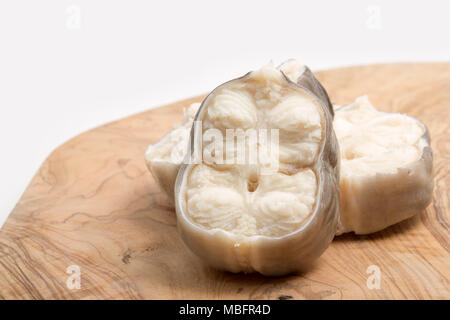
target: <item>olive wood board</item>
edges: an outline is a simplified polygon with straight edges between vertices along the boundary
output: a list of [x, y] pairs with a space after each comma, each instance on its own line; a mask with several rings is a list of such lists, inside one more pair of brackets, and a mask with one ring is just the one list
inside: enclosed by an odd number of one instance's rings
[[[83, 133], [57, 148], [42, 165], [0, 231], [0, 298], [9, 299], [435, 299], [450, 299], [450, 235], [449, 231], [450, 143], [450, 63], [410, 63], [349, 67], [318, 72], [317, 76], [327, 90], [333, 103], [341, 105], [349, 104], [357, 97], [367, 93], [375, 106], [384, 111], [407, 113], [422, 120], [429, 127], [434, 153], [435, 188], [432, 205], [414, 217], [375, 234], [360, 236], [349, 234], [338, 236], [310, 270], [304, 273], [275, 278], [252, 274], [235, 274], [218, 271], [206, 265], [185, 246], [177, 233], [175, 212], [145, 167], [143, 155], [147, 146], [157, 141], [181, 119], [183, 108], [203, 97], [192, 98], [138, 114]], [[80, 288], [66, 285], [70, 276], [67, 268], [74, 265], [80, 268]], [[373, 265], [379, 268], [380, 286], [374, 289], [372, 280]]]

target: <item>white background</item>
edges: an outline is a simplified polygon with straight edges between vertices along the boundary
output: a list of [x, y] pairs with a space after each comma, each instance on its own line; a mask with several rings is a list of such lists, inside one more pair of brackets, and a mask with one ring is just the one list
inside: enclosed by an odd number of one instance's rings
[[78, 133], [110, 121], [167, 103], [209, 91], [219, 84], [258, 67], [272, 59], [277, 63], [289, 58], [298, 58], [315, 70], [339, 66], [382, 62], [450, 60], [450, 1], [382, 1], [378, 0], [328, 1], [246, 1], [242, 0], [202, 1], [180, 1], [42, 0], [36, 1], [2, 0], [0, 4], [0, 142], [1, 146], [0, 185], [0, 226], [10, 212], [38, 168], [53, 149]]

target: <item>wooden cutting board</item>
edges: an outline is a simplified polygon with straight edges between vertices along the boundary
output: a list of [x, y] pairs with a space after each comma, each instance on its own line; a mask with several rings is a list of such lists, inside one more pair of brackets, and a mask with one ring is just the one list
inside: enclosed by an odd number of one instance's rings
[[[0, 232], [0, 298], [99, 299], [291, 299], [404, 299], [450, 298], [450, 239], [449, 224], [450, 150], [450, 63], [430, 64], [394, 64], [344, 68], [321, 72], [317, 75], [327, 89], [333, 102], [342, 105], [367, 92], [374, 104], [384, 111], [401, 112], [420, 118], [430, 129], [435, 157], [435, 189], [433, 203], [417, 216], [378, 233], [366, 236], [345, 235], [336, 238], [312, 270], [306, 273], [277, 278], [219, 272], [207, 266], [186, 248], [177, 234], [175, 213], [145, 168], [143, 155], [147, 145], [157, 141], [182, 118], [182, 108], [202, 97], [185, 100], [108, 124], [79, 135], [55, 150], [40, 168]], [[67, 267], [77, 265], [81, 273], [80, 289], [67, 288]], [[372, 265], [378, 266], [381, 274], [380, 289], [369, 289], [367, 268]]]

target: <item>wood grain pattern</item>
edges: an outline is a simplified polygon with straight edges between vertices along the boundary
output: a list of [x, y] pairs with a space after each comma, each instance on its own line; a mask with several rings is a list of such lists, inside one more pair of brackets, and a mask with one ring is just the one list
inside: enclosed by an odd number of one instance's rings
[[[219, 272], [206, 266], [184, 246], [177, 234], [175, 214], [145, 168], [143, 154], [148, 144], [156, 142], [182, 117], [182, 108], [200, 97], [183, 101], [136, 115], [83, 133], [56, 149], [43, 164], [0, 232], [0, 299], [152, 299], [156, 298], [189, 299], [275, 299], [282, 298], [305, 299], [402, 299], [450, 298], [449, 280], [450, 254], [449, 212], [450, 168], [450, 63], [434, 64], [407, 64], [377, 65], [330, 70], [318, 73], [318, 77], [327, 89], [334, 103], [347, 104], [366, 92], [374, 104], [382, 110], [407, 113], [421, 119], [430, 128], [435, 158], [435, 189], [433, 203], [423, 212], [413, 218], [378, 233], [366, 236], [345, 235], [336, 238], [312, 270], [303, 274], [277, 278]], [[81, 290], [68, 290], [66, 267], [77, 264], [81, 269]], [[374, 264], [381, 268], [381, 290], [369, 290], [366, 285], [368, 266]]]

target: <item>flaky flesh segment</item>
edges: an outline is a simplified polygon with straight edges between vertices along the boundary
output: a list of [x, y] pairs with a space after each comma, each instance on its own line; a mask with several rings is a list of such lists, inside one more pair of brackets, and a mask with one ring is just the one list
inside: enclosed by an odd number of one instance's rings
[[167, 196], [170, 201], [173, 202], [175, 181], [182, 161], [185, 156], [189, 139], [189, 135], [194, 119], [194, 117], [200, 106], [200, 103], [194, 103], [184, 109], [184, 115], [183, 120], [170, 131], [159, 141], [155, 144], [148, 147], [145, 154], [145, 160], [148, 168], [156, 181]]
[[341, 198], [340, 221], [337, 234], [353, 231], [357, 234], [366, 234], [376, 232], [415, 215], [425, 208], [432, 201], [433, 179], [432, 167], [433, 155], [430, 145], [430, 140], [426, 126], [417, 119], [405, 115], [378, 111], [370, 103], [366, 95], [359, 98], [349, 106], [337, 108], [335, 113], [334, 126], [341, 150], [341, 176], [340, 180]]
[[423, 142], [422, 138], [425, 132], [425, 128], [413, 118], [400, 114], [386, 113], [377, 111], [370, 103], [367, 96], [361, 96], [352, 105], [337, 112], [334, 121], [334, 126], [341, 150], [341, 177], [364, 175], [374, 175], [378, 173], [395, 173], [398, 168], [418, 160], [422, 156]]
[[164, 143], [158, 143], [149, 147], [146, 152], [146, 158], [148, 162], [157, 161], [165, 161], [176, 164], [180, 164], [182, 161], [186, 153], [186, 149], [189, 138], [189, 133], [191, 129], [193, 120], [197, 111], [200, 106], [200, 103], [194, 103], [184, 110], [184, 115], [183, 120], [166, 135], [160, 141]]
[[187, 205], [190, 218], [196, 223], [208, 229], [219, 228], [238, 235], [252, 236], [254, 235], [279, 236], [287, 234], [299, 228], [310, 214], [314, 206], [317, 183], [314, 172], [310, 169], [303, 170], [291, 175], [276, 173], [272, 175], [264, 175], [259, 178], [259, 184], [255, 191], [249, 191], [247, 180], [242, 178], [238, 169], [223, 171], [216, 170], [206, 165], [197, 165], [191, 172], [187, 192]]
[[299, 228], [310, 214], [314, 206], [317, 183], [315, 174], [310, 168], [316, 159], [322, 138], [322, 117], [319, 105], [305, 93], [282, 85], [285, 80], [280, 72], [272, 67], [267, 67], [255, 72], [246, 80], [233, 82], [217, 91], [206, 106], [203, 123], [203, 133], [212, 127], [222, 131], [225, 145], [226, 130], [239, 128], [248, 129], [274, 129], [279, 130], [279, 170], [271, 174], [261, 174], [257, 165], [244, 164], [226, 165], [211, 163], [207, 164], [203, 163], [194, 167], [190, 173], [186, 189], [187, 213], [192, 221], [208, 229], [219, 228], [237, 234], [248, 236], [258, 235], [273, 236], [285, 235]]
[[[308, 86], [304, 87], [290, 81], [280, 70], [270, 65], [219, 86], [204, 100], [197, 114], [191, 133], [186, 160], [199, 152], [202, 157], [200, 161], [182, 163], [175, 185], [175, 203], [179, 231], [187, 246], [210, 264], [218, 268], [234, 272], [258, 272], [268, 275], [280, 275], [300, 270], [310, 265], [325, 249], [334, 237], [338, 220], [339, 191], [338, 187], [339, 169], [337, 142], [332, 127], [332, 108], [328, 100], [316, 94], [316, 81], [309, 69], [304, 68]], [[245, 137], [241, 142], [245, 147], [243, 162], [234, 143], [239, 141], [239, 137], [229, 146], [228, 134], [231, 130], [245, 132]], [[274, 134], [272, 130], [276, 130], [278, 139], [252, 140], [250, 132]], [[215, 139], [209, 139], [211, 130], [220, 133]], [[256, 149], [256, 162], [250, 156], [252, 147]], [[216, 149], [218, 140], [223, 148]], [[269, 154], [259, 150], [271, 150]]]

